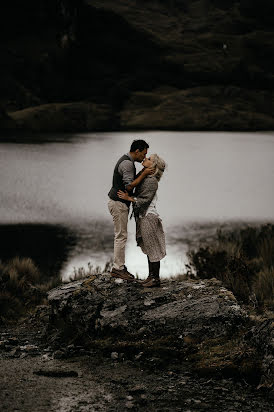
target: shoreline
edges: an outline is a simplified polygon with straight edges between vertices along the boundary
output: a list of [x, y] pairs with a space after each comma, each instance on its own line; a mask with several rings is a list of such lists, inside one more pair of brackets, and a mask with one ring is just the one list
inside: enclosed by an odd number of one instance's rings
[[38, 131], [15, 129], [0, 130], [0, 143], [12, 143], [16, 144], [25, 143], [35, 143], [39, 144], [39, 142], [44, 143], [48, 142], [65, 143], [78, 136], [97, 135], [109, 133], [113, 134], [117, 133], [125, 133], [142, 134], [171, 132], [178, 133], [202, 133], [229, 134], [233, 133], [248, 134], [266, 134], [272, 135], [274, 132], [274, 128], [272, 129], [244, 130], [246, 129], [233, 130], [197, 129], [193, 130], [189, 129], [161, 129], [153, 128], [149, 129], [146, 128], [142, 129], [118, 129], [114, 130], [108, 129], [98, 131], [94, 130], [78, 131], [73, 131], [69, 132], [65, 131]]

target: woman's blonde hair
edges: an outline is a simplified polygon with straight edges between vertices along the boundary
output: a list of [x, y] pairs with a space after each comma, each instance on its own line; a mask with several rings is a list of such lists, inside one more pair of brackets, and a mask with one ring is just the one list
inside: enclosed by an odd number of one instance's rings
[[[153, 161], [153, 163], [151, 167], [156, 169], [154, 174], [150, 175], [151, 176], [155, 176], [158, 181], [160, 180], [166, 167], [166, 164], [164, 160], [156, 154], [151, 154], [153, 155], [150, 155], [150, 159]], [[153, 156], [153, 159], [151, 159], [152, 158]]]

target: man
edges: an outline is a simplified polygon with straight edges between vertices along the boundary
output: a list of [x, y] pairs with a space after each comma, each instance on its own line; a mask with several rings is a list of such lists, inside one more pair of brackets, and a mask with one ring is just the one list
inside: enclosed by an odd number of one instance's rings
[[119, 190], [126, 191], [132, 195], [133, 193], [133, 189], [148, 175], [153, 173], [154, 171], [149, 168], [145, 168], [136, 176], [136, 170], [134, 162], [138, 162], [140, 163], [145, 159], [149, 145], [143, 140], [134, 140], [130, 148], [130, 152], [122, 156], [118, 161], [114, 169], [112, 187], [108, 194], [109, 198], [108, 207], [113, 219], [114, 225], [114, 256], [113, 267], [111, 271], [111, 276], [131, 281], [135, 279], [133, 275], [127, 271], [125, 264], [125, 250], [127, 238], [127, 231], [128, 217], [130, 202], [119, 198], [117, 194]]

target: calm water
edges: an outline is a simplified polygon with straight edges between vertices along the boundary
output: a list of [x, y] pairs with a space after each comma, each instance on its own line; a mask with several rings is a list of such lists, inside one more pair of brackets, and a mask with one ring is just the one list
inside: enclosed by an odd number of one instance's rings
[[[136, 138], [144, 138], [150, 145], [149, 154], [157, 153], [166, 160], [168, 167], [159, 185], [158, 198], [158, 209], [163, 220], [167, 241], [167, 256], [162, 262], [161, 274], [165, 276], [182, 272], [186, 261], [186, 253], [188, 246], [199, 239], [214, 234], [217, 226], [240, 222], [274, 221], [274, 196], [273, 189], [274, 167], [274, 133], [264, 133], [146, 132], [138, 133], [119, 132], [115, 133], [97, 133], [66, 135], [48, 135], [22, 142], [19, 138], [0, 142], [0, 179], [1, 183], [0, 224], [9, 230], [9, 224], [22, 224], [51, 225], [65, 228], [75, 237], [62, 264], [62, 272], [64, 279], [73, 273], [73, 267], [86, 266], [89, 261], [93, 266], [102, 265], [112, 257], [112, 221], [107, 209], [107, 194], [111, 184], [113, 168], [118, 158], [128, 151], [131, 141]], [[127, 266], [133, 273], [137, 273], [143, 278], [146, 274], [146, 258], [135, 245], [134, 237], [135, 229], [134, 221], [130, 221], [127, 251]], [[40, 250], [42, 255], [45, 245]]]

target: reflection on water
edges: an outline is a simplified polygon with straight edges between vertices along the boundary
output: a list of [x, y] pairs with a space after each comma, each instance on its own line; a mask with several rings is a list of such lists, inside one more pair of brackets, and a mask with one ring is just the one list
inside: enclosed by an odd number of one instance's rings
[[[95, 266], [103, 266], [112, 256], [113, 226], [107, 207], [107, 194], [111, 184], [113, 168], [118, 158], [127, 151], [133, 138], [144, 138], [150, 145], [149, 153], [157, 153], [167, 161], [168, 168], [159, 185], [158, 200], [158, 209], [163, 220], [167, 243], [167, 256], [162, 262], [161, 274], [166, 276], [184, 271], [187, 248], [202, 238], [213, 235], [219, 225], [241, 222], [274, 221], [274, 197], [273, 188], [274, 166], [274, 133], [202, 133], [164, 132], [133, 133], [119, 132], [63, 135], [30, 136], [9, 138], [0, 142], [0, 177], [1, 181], [0, 206], [1, 241], [0, 258], [20, 253], [18, 246], [23, 242], [25, 252], [30, 256], [34, 255], [52, 270], [60, 269], [64, 279], [73, 273], [73, 267], [86, 266], [88, 262]], [[127, 250], [127, 266], [133, 273], [137, 273], [142, 277], [146, 276], [146, 258], [135, 244], [135, 224], [130, 220]], [[54, 235], [63, 246], [55, 247]], [[50, 260], [58, 266], [49, 265]], [[35, 247], [40, 252], [34, 253]]]
[[21, 257], [30, 257], [38, 266], [44, 275], [49, 276], [55, 276], [61, 271], [63, 264], [68, 258], [69, 254], [75, 247], [77, 243], [77, 239], [74, 233], [67, 228], [59, 225], [37, 224], [4, 224], [0, 226], [0, 243], [1, 259], [4, 263], [16, 256]]

